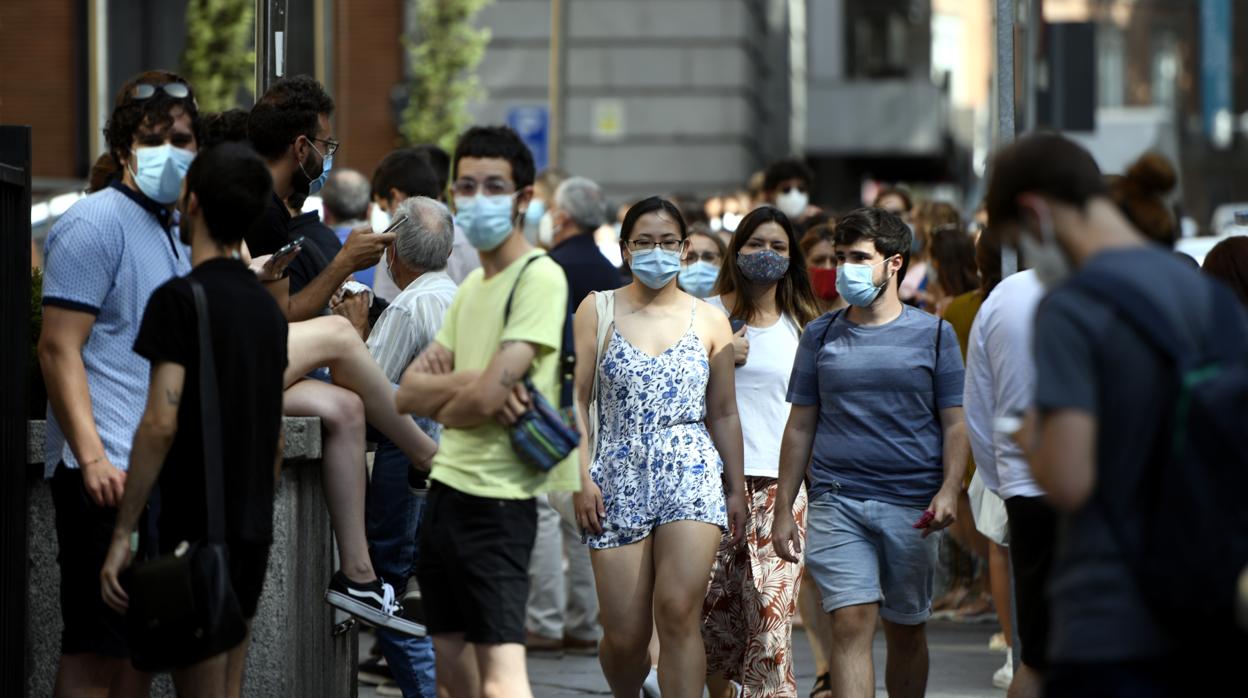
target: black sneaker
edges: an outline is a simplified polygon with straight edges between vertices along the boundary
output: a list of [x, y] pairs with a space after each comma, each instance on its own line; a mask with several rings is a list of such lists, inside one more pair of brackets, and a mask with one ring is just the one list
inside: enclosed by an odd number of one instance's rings
[[378, 686], [388, 681], [392, 681], [393, 677], [392, 673], [384, 657], [372, 657], [360, 663], [357, 669], [357, 677], [359, 682], [370, 685]]
[[424, 637], [427, 633], [426, 628], [401, 616], [402, 607], [395, 599], [393, 587], [377, 579], [365, 584], [358, 584], [351, 581], [340, 571], [334, 574], [325, 595], [325, 600], [331, 605], [341, 609], [367, 623], [417, 637]]

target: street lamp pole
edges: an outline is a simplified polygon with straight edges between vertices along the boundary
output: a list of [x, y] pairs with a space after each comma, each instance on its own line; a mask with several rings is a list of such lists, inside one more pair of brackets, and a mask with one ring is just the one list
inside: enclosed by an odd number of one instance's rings
[[288, 0], [255, 0], [255, 93], [258, 100], [267, 90], [271, 84], [285, 75], [285, 64], [288, 35], [286, 31]]

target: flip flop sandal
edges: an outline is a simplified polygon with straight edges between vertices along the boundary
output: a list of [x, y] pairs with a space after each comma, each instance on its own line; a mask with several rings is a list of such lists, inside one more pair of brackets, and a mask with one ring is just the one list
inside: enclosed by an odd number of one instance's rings
[[825, 672], [817, 677], [810, 694], [810, 698], [818, 698], [819, 694], [827, 693], [831, 693], [832, 690], [830, 672]]

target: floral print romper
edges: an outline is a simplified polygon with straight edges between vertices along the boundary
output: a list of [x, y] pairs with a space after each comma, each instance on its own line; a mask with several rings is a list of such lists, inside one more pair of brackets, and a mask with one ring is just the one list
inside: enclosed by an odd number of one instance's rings
[[605, 511], [602, 534], [586, 536], [591, 548], [600, 549], [624, 546], [643, 540], [658, 526], [678, 520], [702, 521], [727, 529], [726, 507], [722, 481], [722, 462], [705, 425], [705, 400], [710, 371], [708, 354], [694, 331], [692, 312], [689, 328], [675, 344], [655, 358], [636, 348], [614, 329], [599, 364], [598, 427], [596, 452], [589, 473], [602, 492]]

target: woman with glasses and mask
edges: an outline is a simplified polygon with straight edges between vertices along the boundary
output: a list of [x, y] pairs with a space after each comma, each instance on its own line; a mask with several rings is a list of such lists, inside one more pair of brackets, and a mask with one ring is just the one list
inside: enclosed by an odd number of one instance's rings
[[630, 208], [621, 227], [622, 252], [633, 272], [633, 283], [617, 291], [596, 294], [583, 302], [575, 318], [577, 417], [593, 429], [581, 450], [582, 489], [574, 498], [577, 521], [590, 544], [604, 634], [599, 659], [614, 696], [637, 696], [652, 665], [648, 650], [653, 622], [660, 640], [659, 685], [666, 698], [695, 698], [702, 695], [706, 661], [699, 618], [713, 561], [725, 531], [736, 544], [743, 538], [746, 518], [741, 434], [734, 384], [732, 333], [725, 315], [679, 289], [676, 281], [688, 243], [685, 221], [673, 203], [653, 196]]
[[711, 295], [727, 252], [727, 247], [722, 240], [705, 225], [695, 223], [688, 237], [687, 250], [678, 278], [679, 287], [686, 292], [698, 298], [705, 298]]
[[[746, 215], [736, 230], [710, 304], [729, 317], [734, 332], [735, 386], [745, 448], [744, 471], [749, 515], [744, 546], [739, 547], [724, 539], [714, 565], [711, 586], [704, 605], [704, 640], [708, 654], [708, 686], [712, 698], [737, 696], [731, 681], [742, 685], [744, 696], [797, 696], [791, 653], [791, 626], [796, 607], [802, 565], [781, 560], [772, 547], [770, 530], [776, 499], [781, 433], [777, 426], [787, 422], [789, 406], [784, 397], [802, 329], [820, 313], [812, 291], [805, 260], [790, 219], [776, 207], [763, 206]], [[804, 493], [794, 502], [793, 516], [802, 530], [806, 505]]]

